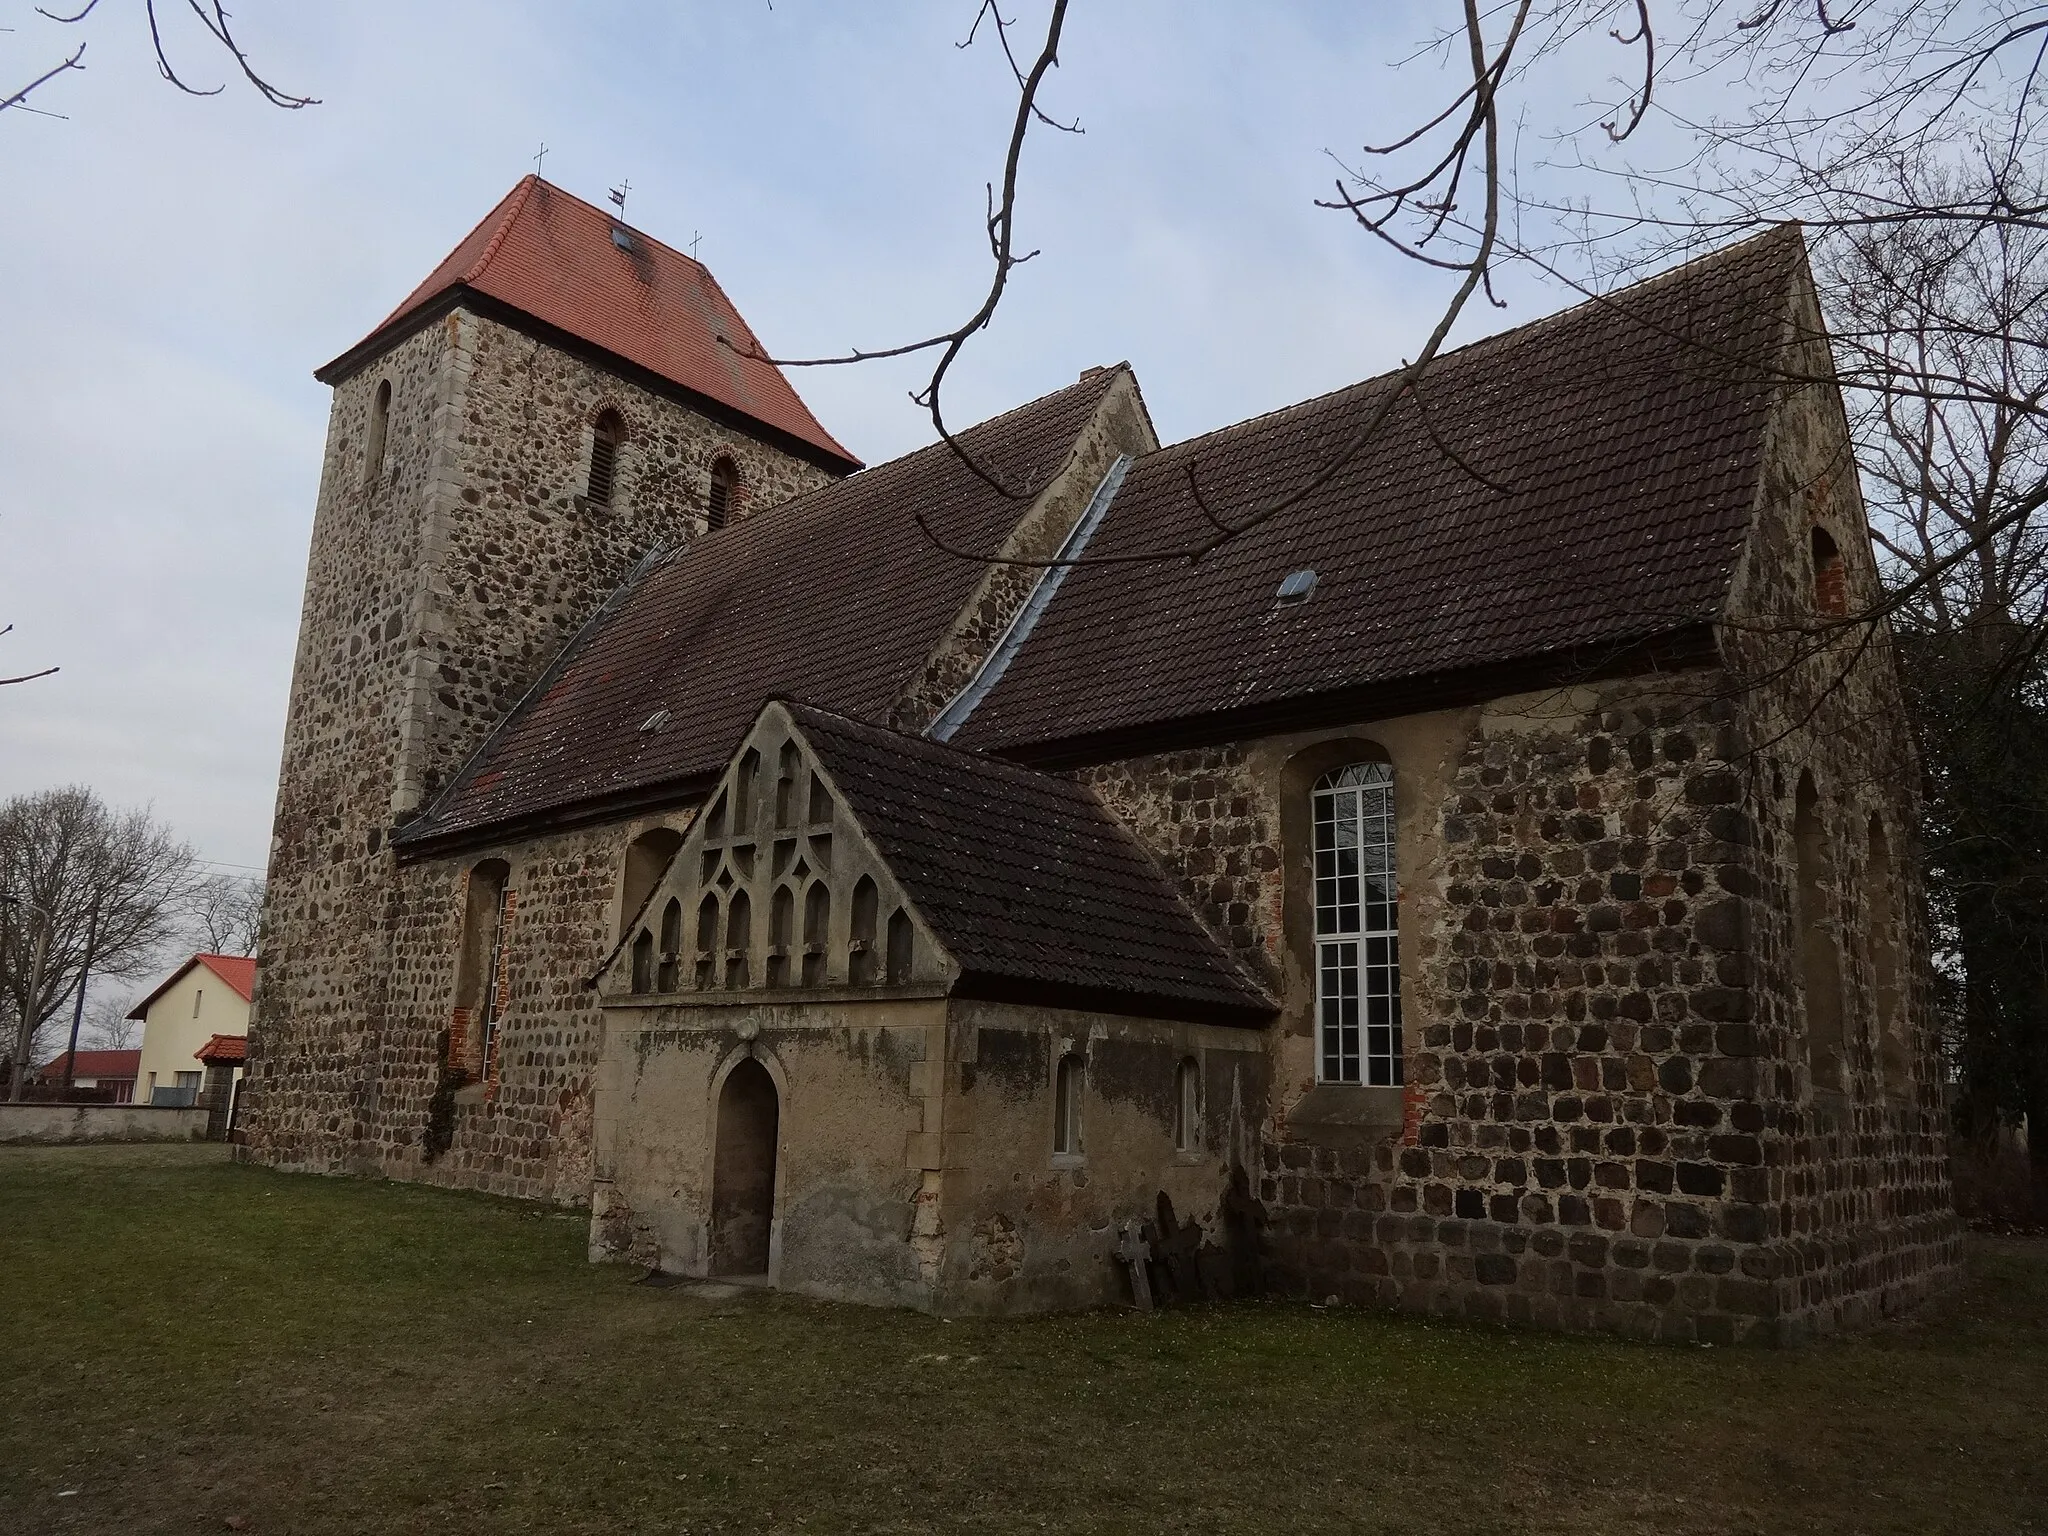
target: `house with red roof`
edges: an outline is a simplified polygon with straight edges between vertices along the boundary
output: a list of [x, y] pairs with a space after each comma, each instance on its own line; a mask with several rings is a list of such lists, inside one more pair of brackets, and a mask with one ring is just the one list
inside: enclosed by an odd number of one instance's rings
[[61, 1053], [40, 1068], [35, 1080], [43, 1085], [63, 1085], [67, 1079], [74, 1090], [90, 1090], [112, 1103], [133, 1103], [141, 1051], [134, 1049], [119, 1050], [85, 1050]]
[[[1130, 364], [1095, 366], [945, 441], [867, 469], [815, 418], [707, 269], [623, 218], [528, 177], [389, 315], [317, 374], [333, 393], [285, 737], [242, 1121], [246, 1157], [279, 1167], [395, 1176], [589, 1208], [592, 1257], [851, 1300], [988, 1314], [1254, 1291], [1670, 1340], [1788, 1342], [1911, 1306], [1955, 1275], [1959, 1248], [1915, 849], [1917, 771], [1886, 631], [1854, 617], [1880, 593], [1850, 440], [1800, 230], [1779, 229], [1402, 371], [1162, 444]], [[150, 1006], [180, 1028], [170, 1089], [217, 1055], [193, 992], [223, 988], [201, 956]]]
[[[128, 1018], [142, 1022], [143, 1032], [137, 1067], [135, 1102], [188, 1107], [201, 1103], [210, 1058], [203, 1054], [221, 1040], [243, 1041], [247, 1037], [257, 962], [249, 957], [199, 953], [183, 962], [131, 1008]], [[218, 1087], [233, 1088], [233, 1075]], [[233, 1061], [241, 1061], [238, 1046]]]

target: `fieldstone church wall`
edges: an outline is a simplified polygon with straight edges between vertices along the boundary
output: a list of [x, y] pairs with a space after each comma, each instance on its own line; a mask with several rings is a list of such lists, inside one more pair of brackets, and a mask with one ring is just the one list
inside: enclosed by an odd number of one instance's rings
[[[244, 1114], [251, 1157], [300, 1168], [382, 1167], [410, 1105], [387, 1120], [384, 1099], [406, 1094], [407, 1075], [385, 1082], [381, 1062], [411, 1063], [435, 1038], [411, 1034], [414, 1000], [398, 941], [434, 920], [412, 911], [425, 875], [401, 874], [389, 845], [392, 830], [425, 804], [647, 551], [702, 532], [712, 463], [727, 456], [740, 467], [743, 516], [830, 480], [827, 471], [500, 324], [460, 309], [400, 340], [335, 388], [284, 745]], [[594, 423], [607, 408], [621, 415], [626, 429], [612, 504], [594, 508], [584, 499]], [[491, 1177], [548, 1160], [525, 1132], [454, 1156], [495, 1159]], [[390, 385], [381, 460], [369, 462], [376, 399]], [[523, 1193], [572, 1189], [574, 1177], [516, 1178]], [[560, 1042], [541, 1051], [571, 1055], [579, 1048]]]

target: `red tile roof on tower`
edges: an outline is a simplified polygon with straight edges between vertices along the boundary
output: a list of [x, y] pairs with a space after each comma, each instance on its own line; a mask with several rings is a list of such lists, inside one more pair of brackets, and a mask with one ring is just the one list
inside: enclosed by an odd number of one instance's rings
[[[702, 264], [619, 222], [612, 215], [529, 174], [382, 323], [350, 350], [315, 373], [325, 383], [345, 377], [412, 323], [423, 323], [467, 295], [480, 295], [796, 440], [833, 469], [856, 470], [861, 463], [822, 427], [778, 368], [758, 355], [765, 349]], [[629, 249], [615, 241], [614, 231], [622, 231]]]
[[145, 1018], [148, 1010], [158, 999], [196, 966], [204, 965], [224, 982], [245, 1002], [252, 1000], [256, 966], [255, 958], [205, 953], [193, 955], [132, 1008], [127, 1017], [139, 1020]]

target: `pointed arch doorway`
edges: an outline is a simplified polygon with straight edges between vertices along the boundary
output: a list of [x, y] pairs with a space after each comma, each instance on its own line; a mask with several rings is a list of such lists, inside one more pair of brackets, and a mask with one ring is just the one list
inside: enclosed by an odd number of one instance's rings
[[769, 1268], [779, 1134], [779, 1097], [773, 1078], [759, 1060], [749, 1057], [736, 1064], [726, 1077], [718, 1099], [709, 1246], [709, 1273], [714, 1276], [766, 1275]]

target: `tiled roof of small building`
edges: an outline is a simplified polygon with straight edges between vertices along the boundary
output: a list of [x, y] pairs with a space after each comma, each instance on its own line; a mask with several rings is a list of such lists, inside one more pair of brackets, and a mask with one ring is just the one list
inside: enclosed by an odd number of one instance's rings
[[[106, 1080], [134, 1080], [139, 1074], [140, 1049], [125, 1050], [83, 1050], [76, 1053], [71, 1075], [74, 1081], [81, 1079]], [[72, 1053], [66, 1052], [58, 1055], [39, 1069], [39, 1076], [46, 1080], [54, 1078], [61, 1080], [65, 1073], [66, 1059]]]
[[342, 376], [384, 336], [452, 290], [468, 289], [808, 444], [844, 470], [860, 463], [821, 426], [777, 367], [761, 357], [762, 347], [706, 267], [636, 230], [625, 230], [629, 249], [614, 242], [613, 230], [626, 228], [606, 212], [530, 174], [456, 247], [434, 272], [358, 345], [317, 372], [322, 379]]
[[[1711, 621], [1719, 612], [1756, 499], [1766, 421], [1777, 382], [1759, 363], [1785, 335], [1792, 281], [1805, 260], [1798, 230], [1790, 226], [1706, 257], [1651, 281], [1443, 356], [1367, 447], [1318, 490], [1203, 558], [1074, 567], [1016, 659], [953, 740], [964, 747], [1025, 751], [1176, 723], [1230, 717], [1347, 690], [1363, 710], [1383, 685], [1564, 652], [1623, 646]], [[1311, 478], [1396, 386], [1391, 375], [1157, 451], [1134, 464], [1085, 554], [1102, 559], [1196, 547], [1215, 530], [1189, 490], [1191, 478], [1221, 517], [1238, 517]], [[1298, 605], [1275, 601], [1283, 578], [1313, 569], [1314, 592]]]
[[956, 996], [1258, 1025], [1275, 1007], [1204, 930], [1147, 852], [1087, 788], [1070, 781], [791, 703], [791, 717], [919, 912], [964, 971]]
[[229, 1064], [240, 1064], [246, 1060], [247, 1036], [214, 1034], [207, 1043], [194, 1052], [195, 1058], [203, 1062]]
[[[711, 775], [769, 697], [797, 697], [863, 718], [883, 718], [972, 594], [986, 567], [938, 549], [914, 521], [921, 512], [947, 540], [975, 549], [997, 547], [1027, 505], [995, 491], [942, 443], [821, 488], [683, 545], [587, 628], [423, 817], [402, 832], [400, 842], [413, 844], [522, 816]], [[1106, 370], [960, 434], [970, 453], [1015, 488], [1034, 492], [1059, 473], [1120, 370]]]

